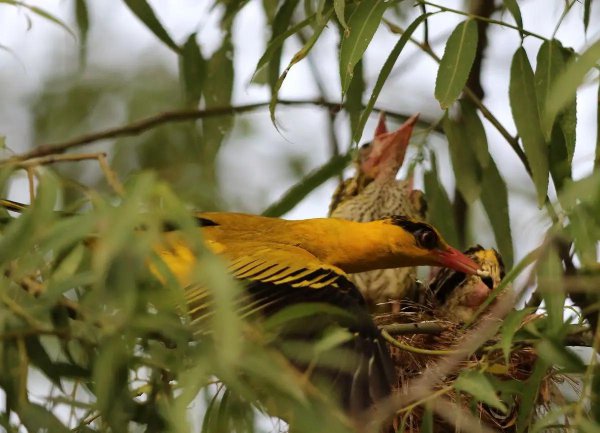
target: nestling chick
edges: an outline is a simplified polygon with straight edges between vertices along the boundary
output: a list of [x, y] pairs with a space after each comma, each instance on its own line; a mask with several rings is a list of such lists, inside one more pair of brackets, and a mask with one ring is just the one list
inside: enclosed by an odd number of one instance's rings
[[482, 270], [489, 276], [469, 275], [448, 269], [441, 269], [430, 283], [430, 289], [434, 298], [434, 303], [439, 307], [435, 310], [441, 316], [453, 322], [462, 323], [472, 320], [474, 314], [505, 276], [505, 270], [501, 255], [494, 249], [485, 249], [479, 245], [467, 249], [464, 253], [480, 265]]
[[[385, 123], [385, 117], [382, 112], [372, 141], [361, 148], [355, 162], [356, 172], [354, 176], [341, 183], [332, 197], [330, 208], [330, 216], [354, 221], [372, 221], [392, 215], [403, 215], [420, 220], [425, 219], [426, 205], [422, 192], [412, 188], [412, 179], [396, 180], [397, 174], [403, 163], [407, 147], [418, 115], [414, 115], [401, 125], [396, 131], [388, 132]], [[366, 272], [352, 275], [351, 279], [357, 286], [365, 298], [371, 310], [375, 310], [377, 304], [401, 299], [407, 295], [416, 282], [416, 268], [399, 268]]]

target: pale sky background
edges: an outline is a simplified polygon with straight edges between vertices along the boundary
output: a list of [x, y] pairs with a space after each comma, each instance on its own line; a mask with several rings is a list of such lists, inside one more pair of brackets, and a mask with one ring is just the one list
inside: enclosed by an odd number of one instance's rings
[[[238, 123], [220, 155], [219, 166], [226, 194], [237, 207], [229, 210], [261, 212], [265, 205], [275, 200], [295, 181], [284, 161], [292, 154], [307, 159], [309, 168], [317, 167], [328, 159], [327, 112], [319, 109], [279, 107], [277, 111], [283, 130], [283, 136], [276, 131], [270, 122], [267, 109], [244, 116], [254, 127], [250, 133]], [[0, 49], [0, 133], [12, 151], [21, 152], [38, 143], [32, 143], [30, 100], [41, 90], [46, 79], [58, 71], [68, 72], [77, 66], [78, 43], [61, 28], [22, 9], [0, 3], [0, 44], [13, 52]], [[163, 64], [177, 74], [177, 57], [139, 22], [120, 0], [90, 0], [89, 5], [91, 12], [88, 67], [109, 70], [126, 81], [134, 65], [151, 60]], [[515, 262], [538, 245], [547, 226], [544, 214], [533, 203], [534, 189], [519, 160], [493, 127], [484, 121], [491, 152], [509, 188], [511, 222], [515, 244]], [[426, 119], [437, 119], [443, 113], [433, 95], [437, 65], [425, 55], [415, 55], [415, 48], [408, 44], [395, 66], [400, 69], [386, 85], [377, 105], [410, 114], [419, 111]], [[267, 88], [247, 84], [269, 37], [260, 1], [252, 0], [240, 13], [234, 25], [236, 73], [234, 104], [268, 101], [269, 96]], [[178, 44], [182, 42], [196, 30], [205, 57], [221, 43], [218, 25], [219, 8], [211, 12], [211, 0], [149, 0], [163, 25]], [[512, 56], [519, 43], [517, 31], [492, 25], [482, 76], [486, 96], [484, 102], [510, 132], [515, 132], [508, 100], [508, 73]], [[596, 137], [597, 83], [594, 76], [594, 83], [582, 86], [578, 94], [577, 144], [574, 159], [574, 177], [579, 178], [591, 173]], [[547, 37], [551, 36], [564, 4], [562, 0], [519, 0], [525, 27]], [[580, 51], [599, 36], [600, 5], [593, 2], [591, 23], [587, 41], [583, 32], [581, 3], [575, 5], [556, 35], [564, 44]], [[326, 30], [313, 51], [313, 56], [326, 82], [331, 83], [329, 98], [334, 101], [339, 99], [339, 80], [337, 59], [334, 55], [338, 41], [337, 32], [332, 28]], [[398, 37], [381, 28], [366, 53], [366, 79], [373, 85], [381, 66]], [[284, 98], [315, 98], [320, 95], [310, 80], [306, 62], [302, 62], [289, 73], [280, 94]], [[336, 181], [330, 181], [316, 191], [286, 216], [290, 218], [324, 217]], [[444, 41], [433, 49], [441, 56], [446, 36], [465, 17], [444, 13], [430, 18], [430, 41]], [[27, 2], [49, 11], [75, 28], [72, 0], [40, 0]], [[431, 136], [430, 144], [438, 153], [439, 168], [448, 191], [454, 188], [447, 153], [447, 144], [442, 137]], [[340, 115], [336, 124], [343, 150], [349, 145], [347, 119]], [[15, 182], [10, 192], [12, 199], [28, 201], [26, 182]], [[525, 44], [533, 68], [540, 41], [527, 37]], [[292, 38], [285, 45], [283, 66], [301, 46]], [[493, 234], [483, 231], [476, 240], [485, 245], [493, 243]], [[370, 139], [375, 122], [375, 115], [365, 128], [364, 139]], [[124, 122], [116, 116], [97, 128], [120, 125]], [[463, 8], [461, 1], [441, 1], [447, 7]], [[421, 171], [417, 171], [417, 186], [422, 186]], [[502, 19], [512, 23], [512, 17], [506, 12]], [[476, 219], [487, 224], [483, 214]]]
[[[291, 154], [308, 160], [308, 167], [317, 167], [328, 158], [327, 115], [323, 109], [279, 107], [277, 113], [283, 129], [281, 136], [272, 126], [266, 110], [255, 112], [245, 117], [255, 126], [249, 135], [246, 128], [236, 128], [220, 154], [219, 164], [225, 191], [239, 211], [260, 212], [266, 204], [278, 198], [294, 181], [284, 160]], [[24, 10], [0, 4], [0, 43], [15, 54], [0, 50], [0, 135], [6, 136], [7, 146], [18, 153], [33, 145], [28, 101], [39, 91], [52, 71], [67, 72], [76, 67], [77, 42], [63, 29]], [[120, 1], [97, 1], [90, 1], [91, 19], [88, 68], [108, 69], [126, 82], [128, 71], [137, 63], [151, 61], [163, 64], [175, 73], [177, 69], [177, 57], [151, 34]], [[491, 152], [511, 191], [510, 212], [517, 260], [538, 243], [544, 230], [543, 213], [532, 204], [533, 186], [517, 158], [493, 127], [485, 122]], [[398, 101], [402, 101], [402, 113], [421, 112], [424, 118], [437, 119], [442, 113], [433, 95], [436, 72], [436, 64], [425, 55], [414, 55], [415, 48], [408, 45], [395, 66], [401, 69], [387, 84], [379, 99], [378, 106], [398, 110]], [[257, 61], [263, 51], [268, 34], [260, 2], [256, 0], [250, 2], [239, 15], [234, 26], [236, 73], [234, 105], [268, 100], [268, 88], [248, 84]], [[150, 3], [166, 29], [179, 44], [196, 30], [205, 57], [219, 45], [218, 9], [211, 12], [211, 0], [157, 0]], [[520, 42], [516, 31], [498, 26], [490, 26], [490, 41], [483, 70], [483, 85], [486, 92], [485, 103], [512, 134], [515, 130], [508, 102], [508, 73], [511, 57]], [[577, 139], [574, 174], [577, 179], [591, 172], [595, 142], [596, 85], [588, 85], [579, 90]], [[528, 0], [520, 2], [525, 27], [549, 37], [562, 11], [563, 1]], [[327, 28], [313, 52], [320, 71], [331, 90], [330, 100], [338, 99], [339, 81], [337, 59], [332, 55], [338, 42], [336, 32]], [[383, 28], [378, 31], [366, 54], [366, 77], [368, 83], [373, 83], [397, 36]], [[311, 77], [305, 61], [292, 68], [280, 92], [283, 98], [318, 98], [318, 91], [306, 77]], [[324, 216], [335, 181], [330, 181], [288, 214], [289, 218]], [[576, 4], [556, 36], [566, 45], [580, 50], [587, 45], [581, 22], [582, 6]], [[444, 13], [430, 18], [430, 41], [445, 41], [445, 36], [465, 17]], [[72, 1], [45, 0], [29, 3], [41, 7], [74, 26]], [[439, 165], [446, 188], [452, 195], [453, 183], [444, 138], [431, 136], [430, 143], [440, 154]], [[349, 145], [347, 119], [340, 115], [336, 124], [341, 145]], [[524, 43], [533, 66], [540, 42], [528, 37]], [[300, 46], [292, 37], [285, 46], [285, 58], [289, 59]], [[11, 190], [11, 198], [27, 199], [23, 184]], [[593, 41], [598, 32], [593, 26], [599, 11], [593, 7], [589, 40]], [[477, 240], [485, 245], [493, 242], [493, 235], [484, 231]], [[370, 139], [375, 121], [374, 116], [365, 129], [364, 139]], [[444, 1], [445, 6], [462, 8], [460, 1]], [[106, 127], [123, 123], [118, 118], [106, 120]], [[433, 48], [440, 56], [443, 52], [443, 42]], [[512, 23], [512, 17], [506, 13], [502, 19]], [[27, 16], [32, 17], [32, 26], [28, 25]]]

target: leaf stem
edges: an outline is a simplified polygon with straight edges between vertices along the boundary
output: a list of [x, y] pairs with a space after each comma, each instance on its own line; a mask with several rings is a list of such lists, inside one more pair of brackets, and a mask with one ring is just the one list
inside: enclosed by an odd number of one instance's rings
[[[519, 141], [518, 137], [513, 137], [500, 122], [483, 103], [472, 90], [467, 87], [464, 90], [464, 94], [473, 102], [483, 115], [496, 129], [508, 143], [520, 159], [529, 175], [531, 176], [531, 170], [527, 159], [523, 151], [519, 145]], [[438, 63], [440, 62], [440, 57], [427, 45], [411, 37], [410, 41], [417, 46], [424, 52], [429, 55], [432, 59]], [[392, 32], [402, 34], [405, 30], [384, 18], [384, 22]]]
[[428, 5], [440, 9], [441, 11], [454, 13], [460, 15], [466, 16], [470, 18], [490, 23], [517, 30], [526, 36], [530, 36], [539, 39], [543, 41], [549, 40], [543, 36], [533, 32], [528, 31], [519, 27], [506, 22], [473, 14], [459, 10], [447, 7], [430, 2], [426, 0], [415, 0], [420, 4]]
[[390, 344], [395, 347], [407, 352], [424, 355], [444, 356], [447, 355], [460, 353], [462, 351], [456, 350], [435, 350], [425, 349], [419, 348], [402, 343], [397, 340], [392, 336], [384, 329], [382, 329], [381, 332], [384, 339]]
[[[35, 147], [30, 151], [0, 161], [0, 165], [13, 164], [33, 158], [62, 153], [71, 148], [89, 144], [101, 140], [138, 135], [146, 131], [168, 123], [191, 121], [201, 119], [245, 113], [267, 108], [271, 102], [260, 102], [236, 106], [231, 105], [204, 109], [190, 109], [167, 111], [140, 119], [127, 124], [87, 134], [62, 142], [43, 144]], [[344, 106], [338, 102], [316, 99], [300, 99], [296, 100], [278, 99], [277, 104], [290, 106], [311, 105], [327, 109], [334, 113], [340, 111]], [[411, 116], [403, 113], [386, 111], [387, 116], [403, 122]], [[433, 123], [419, 120], [420, 127], [430, 127]], [[378, 112], [385, 111], [381, 108], [374, 108], [373, 111]], [[440, 127], [435, 130], [441, 131]]]

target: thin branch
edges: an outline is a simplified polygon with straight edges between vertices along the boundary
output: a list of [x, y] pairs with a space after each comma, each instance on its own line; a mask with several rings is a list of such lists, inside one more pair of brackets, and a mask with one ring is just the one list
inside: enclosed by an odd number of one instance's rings
[[428, 321], [429, 322], [405, 323], [394, 323], [382, 326], [381, 329], [392, 335], [406, 335], [419, 334], [438, 335], [442, 333], [444, 329], [441, 323]]
[[[465, 95], [473, 102], [483, 115], [497, 130], [509, 144], [522, 162], [527, 172], [531, 175], [531, 170], [528, 162], [523, 150], [519, 147], [519, 141], [518, 137], [513, 137], [504, 127], [500, 122], [489, 110], [475, 94], [475, 93], [468, 88], [464, 88]], [[411, 37], [410, 41], [431, 57], [435, 61], [439, 63], [441, 59], [430, 47]], [[391, 32], [399, 34], [405, 33], [403, 29], [384, 18], [384, 22], [388, 27]]]
[[415, 0], [420, 4], [428, 5], [440, 9], [441, 11], [454, 13], [460, 15], [466, 16], [473, 19], [488, 22], [486, 23], [494, 24], [513, 29], [517, 30], [524, 35], [533, 37], [543, 41], [549, 41], [546, 37], [526, 30], [512, 24], [482, 16], [477, 15], [459, 10], [450, 8], [443, 6], [424, 0]]
[[[308, 66], [320, 95], [320, 99], [323, 101], [327, 100], [327, 94], [326, 85], [322, 77], [317, 64], [311, 51], [307, 57]], [[335, 131], [335, 122], [337, 111], [328, 110], [328, 128], [331, 157], [335, 156], [340, 154], [340, 148]], [[303, 46], [307, 44], [308, 38], [301, 29], [296, 35], [300, 40]]]
[[[102, 140], [137, 135], [156, 127], [168, 123], [191, 121], [199, 119], [252, 112], [261, 109], [268, 108], [270, 101], [235, 106], [214, 107], [200, 110], [191, 109], [168, 111], [137, 120], [128, 124], [104, 130], [83, 135], [64, 142], [51, 143], [39, 145], [28, 152], [0, 161], [0, 164], [8, 164], [48, 155], [63, 153], [71, 148], [88, 144]], [[291, 100], [278, 100], [278, 104], [289, 106], [311, 105], [327, 109], [335, 113], [341, 110], [344, 106], [336, 102], [308, 99]], [[411, 115], [386, 110], [386, 116], [405, 122]], [[423, 127], [431, 127], [434, 122], [428, 122], [421, 118], [418, 123]], [[380, 108], [373, 108], [374, 113], [384, 111]], [[435, 130], [440, 131], [436, 126]]]
[[390, 344], [395, 347], [407, 352], [425, 355], [444, 356], [454, 354], [458, 354], [463, 353], [459, 350], [435, 350], [425, 349], [419, 348], [402, 343], [389, 334], [385, 329], [381, 329], [381, 333], [384, 339]]

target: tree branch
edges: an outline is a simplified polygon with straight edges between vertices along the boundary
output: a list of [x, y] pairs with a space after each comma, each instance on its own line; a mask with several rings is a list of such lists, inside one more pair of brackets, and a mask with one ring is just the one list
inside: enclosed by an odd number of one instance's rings
[[[167, 111], [138, 120], [124, 125], [86, 134], [67, 141], [40, 145], [22, 154], [0, 161], [0, 164], [16, 163], [27, 159], [62, 153], [71, 148], [89, 144], [101, 140], [137, 135], [151, 129], [167, 123], [182, 122], [213, 117], [240, 114], [269, 107], [269, 101], [236, 106], [215, 107], [207, 109], [190, 109]], [[289, 106], [311, 105], [329, 110], [334, 113], [339, 111], [344, 107], [339, 103], [330, 101], [316, 100], [311, 99], [289, 100], [278, 100], [278, 104]], [[402, 113], [392, 112], [385, 110], [387, 116], [402, 121], [407, 120], [411, 115]], [[421, 119], [418, 123], [423, 127], [440, 131], [433, 121], [429, 122]], [[374, 108], [373, 112], [380, 112], [384, 109]]]

